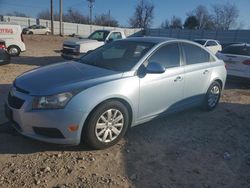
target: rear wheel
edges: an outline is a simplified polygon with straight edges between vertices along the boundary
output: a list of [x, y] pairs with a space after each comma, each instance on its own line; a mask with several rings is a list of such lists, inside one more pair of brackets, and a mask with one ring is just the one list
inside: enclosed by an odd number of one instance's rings
[[14, 45], [10, 46], [8, 48], [8, 53], [12, 56], [19, 56], [19, 55], [21, 51], [19, 47]]
[[33, 32], [31, 31], [27, 34], [32, 35], [33, 35]]
[[129, 121], [129, 116], [127, 108], [120, 102], [118, 101], [112, 100], [107, 102], [106, 102], [97, 107], [91, 115], [87, 123], [86, 128], [84, 134], [84, 139], [88, 144], [90, 146], [95, 149], [101, 149], [109, 147], [117, 143], [124, 135], [127, 129]]
[[204, 102], [204, 106], [205, 110], [211, 111], [211, 110], [215, 109], [218, 104], [220, 99], [221, 93], [222, 88], [219, 82], [215, 81], [210, 85], [210, 86], [206, 94], [205, 100]]

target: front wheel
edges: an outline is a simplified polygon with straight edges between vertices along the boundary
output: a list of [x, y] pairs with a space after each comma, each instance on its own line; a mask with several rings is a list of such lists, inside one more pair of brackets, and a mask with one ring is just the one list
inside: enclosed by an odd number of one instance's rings
[[90, 117], [87, 123], [83, 139], [93, 148], [96, 149], [103, 149], [111, 146], [117, 143], [124, 135], [128, 127], [129, 121], [129, 114], [127, 109], [125, 105], [118, 101], [111, 100], [111, 101], [106, 102], [98, 106], [90, 116]]
[[9, 46], [8, 49], [8, 53], [12, 56], [19, 56], [19, 55], [21, 51], [19, 47], [14, 45], [13, 46]]
[[218, 104], [220, 99], [221, 93], [222, 88], [219, 82], [215, 81], [209, 86], [208, 90], [205, 97], [204, 105], [203, 105], [205, 109], [206, 110], [210, 111], [214, 109], [215, 109]]

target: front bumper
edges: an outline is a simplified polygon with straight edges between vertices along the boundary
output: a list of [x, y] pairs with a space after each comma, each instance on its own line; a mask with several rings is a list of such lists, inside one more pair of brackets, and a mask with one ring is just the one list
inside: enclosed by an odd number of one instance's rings
[[71, 54], [67, 53], [62, 53], [61, 56], [62, 57], [67, 60], [74, 60], [78, 59], [87, 53], [81, 53], [78, 55]]
[[[77, 145], [81, 142], [81, 132], [83, 124], [82, 123], [85, 119], [84, 113], [80, 111], [76, 111], [71, 108], [67, 108], [54, 110], [33, 110], [31, 109], [33, 97], [26, 94], [15, 91], [13, 95], [18, 98], [24, 101], [20, 108], [13, 107], [8, 98], [5, 105], [5, 113], [7, 117], [10, 121], [13, 127], [20, 133], [25, 136], [38, 140], [46, 142], [58, 144]], [[74, 132], [70, 132], [68, 129], [68, 125], [78, 125], [78, 129]]]

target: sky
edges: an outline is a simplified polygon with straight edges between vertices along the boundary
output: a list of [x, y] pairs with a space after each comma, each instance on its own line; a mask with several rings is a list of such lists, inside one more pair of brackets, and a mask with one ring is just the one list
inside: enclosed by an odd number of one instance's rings
[[[155, 5], [153, 27], [159, 27], [163, 21], [167, 19], [170, 20], [173, 15], [177, 16], [182, 18], [183, 23], [186, 17], [186, 13], [191, 11], [198, 5], [205, 5], [209, 9], [211, 9], [211, 5], [218, 3], [233, 3], [238, 7], [239, 11], [239, 17], [238, 21], [243, 23], [245, 29], [250, 29], [250, 21], [249, 16], [250, 4], [250, 0], [189, 0], [147, 0]], [[133, 15], [135, 7], [138, 1], [139, 0], [95, 0], [93, 11], [93, 15], [97, 15], [102, 13], [106, 13], [110, 10], [112, 17], [119, 21], [120, 25], [124, 26], [128, 25], [129, 18]], [[45, 10], [49, 10], [50, 6], [50, 0], [0, 0], [0, 15], [2, 15], [16, 11], [24, 13], [29, 16], [36, 17], [38, 12]], [[88, 3], [86, 0], [63, 0], [63, 11], [67, 11], [70, 7], [76, 9], [80, 11], [84, 14], [89, 14]], [[59, 0], [54, 0], [54, 11], [58, 11], [59, 7]]]

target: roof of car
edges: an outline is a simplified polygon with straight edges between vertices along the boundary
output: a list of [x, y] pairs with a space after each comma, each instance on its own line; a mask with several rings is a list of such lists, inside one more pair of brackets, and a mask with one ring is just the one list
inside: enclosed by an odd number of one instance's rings
[[241, 47], [245, 46], [250, 47], [250, 44], [246, 43], [240, 43], [236, 44], [233, 44], [229, 46], [236, 47]]
[[209, 40], [213, 41], [217, 41], [219, 40], [211, 39], [194, 39], [195, 42], [196, 40], [199, 41], [208, 41]]
[[144, 42], [159, 43], [173, 40], [177, 40], [174, 38], [158, 37], [128, 37], [130, 38], [126, 38], [125, 40], [134, 41], [140, 42]]

